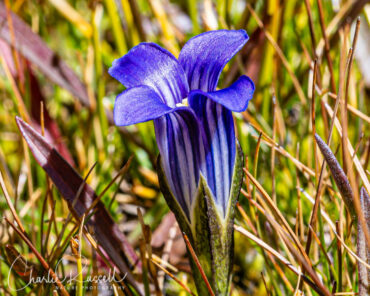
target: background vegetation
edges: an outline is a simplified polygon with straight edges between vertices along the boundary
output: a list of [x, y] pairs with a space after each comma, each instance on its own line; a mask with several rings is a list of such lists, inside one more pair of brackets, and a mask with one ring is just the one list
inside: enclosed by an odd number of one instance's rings
[[[0, 87], [0, 165], [2, 194], [0, 198], [1, 219], [0, 230], [0, 295], [49, 295], [62, 292], [52, 283], [33, 284], [17, 292], [28, 282], [27, 272], [42, 275], [52, 268], [60, 280], [76, 276], [84, 264], [82, 277], [86, 280], [89, 275], [107, 274], [119, 256], [131, 269], [132, 280], [124, 281], [128, 286], [123, 289], [119, 284], [100, 283], [99, 290], [88, 291], [88, 287], [97, 285], [85, 281], [83, 290], [76, 281], [60, 283], [73, 295], [137, 294], [135, 285], [147, 294], [186, 295], [186, 290], [195, 292], [185, 253], [185, 245], [159, 190], [155, 169], [157, 151], [152, 122], [122, 128], [113, 126], [111, 114], [115, 98], [124, 88], [106, 72], [114, 59], [123, 55], [133, 46], [144, 41], [156, 42], [176, 55], [189, 38], [204, 31], [216, 29], [245, 29], [251, 37], [246, 47], [226, 66], [218, 87], [228, 86], [243, 73], [250, 76], [256, 84], [255, 95], [246, 112], [235, 115], [238, 137], [246, 157], [246, 177], [238, 207], [239, 212], [236, 224], [242, 228], [235, 232], [235, 259], [232, 295], [348, 295], [352, 295], [359, 290], [358, 262], [355, 258], [357, 230], [328, 166], [321, 171], [323, 157], [314, 140], [315, 131], [326, 141], [349, 177], [355, 200], [359, 199], [361, 186], [368, 186], [370, 149], [369, 109], [370, 9], [366, 1], [307, 0], [303, 1], [187, 0], [127, 0], [81, 1], [51, 0], [46, 1], [8, 0], [0, 4], [0, 52], [1, 56]], [[94, 197], [90, 190], [58, 159], [48, 158], [50, 166], [46, 173], [33, 157], [16, 124], [15, 116], [20, 116], [58, 150], [94, 190], [103, 203], [82, 215], [88, 206], [73, 201], [75, 197]], [[24, 126], [29, 143], [35, 143], [34, 152], [50, 149]], [[114, 221], [94, 219], [104, 206]], [[110, 236], [116, 251], [97, 251], [97, 245], [107, 245]], [[56, 173], [63, 182], [54, 186], [50, 180]], [[16, 265], [10, 266], [19, 253], [23, 257]], [[94, 223], [82, 231], [81, 224], [88, 221]], [[333, 109], [338, 120], [332, 125]], [[62, 264], [55, 266], [63, 258]]]

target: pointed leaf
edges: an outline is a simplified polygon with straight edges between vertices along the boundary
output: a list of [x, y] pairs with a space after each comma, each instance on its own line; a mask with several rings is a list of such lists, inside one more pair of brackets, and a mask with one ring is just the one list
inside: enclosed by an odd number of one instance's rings
[[[38, 163], [47, 173], [66, 201], [73, 215], [78, 218], [81, 218], [97, 196], [91, 187], [86, 183], [77, 201], [74, 200], [80, 187], [84, 182], [82, 178], [45, 139], [26, 123], [21, 119], [16, 117], [17, 124], [31, 151]], [[127, 280], [136, 288], [135, 281], [130, 271], [133, 267], [140, 262], [134, 250], [129, 243], [124, 235], [119, 229], [106, 210], [103, 204], [99, 201], [96, 207], [96, 211], [86, 224], [93, 228], [95, 237], [102, 248], [118, 268], [123, 275], [127, 274]]]
[[353, 192], [351, 187], [349, 181], [344, 172], [330, 148], [321, 138], [318, 134], [315, 134], [315, 138], [318, 145], [329, 167], [335, 182], [342, 196], [346, 206], [352, 217], [356, 217], [353, 200]]

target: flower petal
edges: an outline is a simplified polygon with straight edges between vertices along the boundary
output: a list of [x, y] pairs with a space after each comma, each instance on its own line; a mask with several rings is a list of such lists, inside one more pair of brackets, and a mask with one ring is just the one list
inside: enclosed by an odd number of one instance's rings
[[229, 87], [218, 91], [210, 92], [204, 92], [200, 90], [195, 90], [190, 92], [189, 97], [189, 101], [193, 100], [193, 98], [200, 94], [206, 96], [212, 100], [222, 105], [228, 109], [235, 112], [242, 112], [246, 110], [248, 103], [252, 98], [255, 89], [254, 84], [250, 78], [243, 75], [234, 83]]
[[125, 87], [130, 88], [142, 85], [146, 85], [152, 87], [158, 94], [164, 103], [171, 107], [175, 107], [176, 104], [181, 102], [183, 98], [187, 97], [189, 89], [185, 73], [175, 57], [171, 53], [159, 46], [153, 43], [142, 43], [132, 48], [125, 56], [114, 61], [112, 66], [109, 70], [110, 75], [122, 83]]
[[224, 67], [227, 63], [243, 46], [247, 42], [249, 38], [245, 30], [219, 30], [215, 31], [210, 31], [191, 38], [184, 46], [179, 55], [179, 61], [186, 73], [189, 85], [191, 90], [200, 89], [204, 91], [214, 91], [216, 88], [219, 76]]
[[227, 206], [230, 193], [233, 172], [234, 168], [236, 149], [234, 124], [232, 114], [228, 109], [200, 94], [196, 94], [189, 103], [192, 108], [195, 112], [201, 124], [202, 136], [205, 149], [205, 157], [206, 165], [202, 172], [205, 177], [209, 187], [213, 193], [216, 205], [224, 211]]
[[125, 126], [137, 123], [148, 121], [159, 117], [167, 113], [172, 112], [172, 108], [171, 108], [164, 104], [158, 94], [151, 88], [147, 86], [137, 86], [124, 91], [118, 95], [115, 102], [113, 115], [115, 124], [119, 126]]
[[159, 148], [163, 168], [171, 190], [173, 194], [184, 211], [190, 222], [190, 211], [193, 200], [195, 198], [198, 187], [200, 172], [200, 167], [202, 162], [203, 156], [200, 150], [202, 146], [201, 141], [202, 141], [198, 122], [194, 113], [189, 107], [177, 108], [175, 112], [167, 114], [159, 118], [154, 121], [157, 144]]

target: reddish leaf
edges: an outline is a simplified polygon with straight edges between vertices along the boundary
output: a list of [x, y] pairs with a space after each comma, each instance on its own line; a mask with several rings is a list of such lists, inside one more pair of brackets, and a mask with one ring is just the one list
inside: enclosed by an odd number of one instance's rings
[[9, 44], [0, 39], [0, 51], [4, 58], [14, 79], [24, 85], [24, 77], [25, 73], [28, 74], [31, 99], [31, 116], [33, 121], [37, 123], [37, 131], [41, 131], [40, 120], [40, 106], [42, 101], [44, 105], [44, 114], [45, 136], [48, 138], [52, 139], [53, 145], [55, 145], [59, 153], [72, 165], [74, 165], [73, 159], [62, 139], [58, 126], [54, 120], [50, 116], [46, 106], [46, 101], [41, 90], [39, 83], [31, 68], [29, 63], [26, 60], [22, 59], [22, 61], [18, 60], [19, 71], [17, 71], [14, 59], [19, 56], [14, 57], [12, 54], [11, 48]]
[[[14, 13], [8, 11], [4, 3], [0, 2], [0, 37], [8, 43], [13, 46], [28, 60], [33, 64], [35, 64], [47, 77], [60, 86], [66, 89], [79, 99], [84, 105], [89, 106], [89, 101], [86, 88], [71, 68], [69, 68], [44, 42], [37, 34], [33, 33], [30, 27]], [[12, 42], [12, 38], [8, 23], [7, 13], [10, 14], [14, 30], [14, 45]]]
[[[16, 122], [32, 153], [39, 164], [45, 170], [68, 204], [71, 211], [75, 217], [81, 218], [82, 216], [97, 196], [91, 187], [86, 183], [78, 199], [74, 203], [74, 199], [83, 181], [82, 177], [78, 174], [48, 142], [30, 126], [17, 116]], [[123, 275], [127, 274], [126, 279], [136, 288], [136, 283], [130, 271], [136, 264], [139, 269], [141, 268], [139, 260], [134, 250], [112, 219], [102, 203], [98, 202], [95, 213], [86, 223], [92, 228], [97, 241], [102, 248]]]
[[[21, 60], [20, 62], [19, 56], [14, 57], [12, 51], [12, 50], [8, 43], [1, 39], [0, 40], [0, 50], [1, 54], [7, 63], [7, 64], [9, 68], [10, 72], [15, 79], [15, 80], [20, 82], [21, 85], [23, 85], [25, 80], [23, 70], [23, 65]], [[16, 66], [13, 58], [17, 58], [17, 61], [19, 68], [18, 70]]]
[[67, 162], [74, 166], [74, 162], [72, 157], [67, 147], [63, 141], [59, 128], [56, 122], [51, 118], [47, 108], [46, 107], [46, 101], [41, 90], [39, 83], [32, 70], [27, 62], [27, 68], [28, 72], [30, 89], [31, 99], [31, 115], [33, 120], [40, 126], [41, 122], [40, 121], [41, 116], [40, 111], [41, 102], [43, 103], [44, 107], [43, 111], [44, 115], [44, 122], [46, 133], [46, 137], [50, 136], [58, 152], [65, 158]]

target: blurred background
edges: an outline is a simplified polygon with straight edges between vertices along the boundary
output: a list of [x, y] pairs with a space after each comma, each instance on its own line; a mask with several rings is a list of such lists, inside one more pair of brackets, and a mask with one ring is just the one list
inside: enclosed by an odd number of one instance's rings
[[[268, 194], [284, 217], [301, 244], [305, 247], [321, 165], [323, 158], [313, 139], [313, 133], [317, 132], [325, 141], [332, 134], [330, 147], [341, 165], [345, 166], [356, 195], [369, 176], [370, 140], [369, 94], [370, 90], [370, 4], [360, 0], [251, 1], [239, 0], [116, 0], [94, 1], [46, 0], [7, 0], [0, 3], [0, 167], [3, 191], [0, 195], [1, 216], [12, 220], [16, 212], [30, 241], [52, 267], [63, 257], [64, 267], [56, 268], [61, 279], [70, 271], [76, 272], [76, 264], [70, 244], [71, 238], [78, 233], [79, 219], [69, 217], [72, 204], [51, 182], [49, 177], [36, 162], [16, 125], [15, 116], [19, 116], [45, 138], [81, 176], [100, 197], [103, 206], [138, 257], [145, 263], [143, 268], [132, 267], [133, 277], [138, 284], [150, 288], [151, 294], [179, 295], [186, 292], [171, 276], [165, 275], [152, 261], [161, 264], [180, 281], [194, 291], [182, 238], [160, 192], [155, 167], [158, 152], [152, 122], [118, 128], [112, 122], [112, 113], [115, 97], [125, 88], [107, 73], [113, 61], [141, 42], [156, 42], [176, 56], [189, 38], [205, 31], [220, 29], [245, 29], [250, 38], [247, 44], [226, 66], [219, 82], [218, 88], [227, 87], [242, 74], [250, 76], [256, 84], [256, 92], [246, 112], [235, 115], [236, 130], [246, 159], [246, 167]], [[356, 251], [356, 232], [329, 170], [324, 169], [319, 220], [308, 259], [319, 279], [329, 291], [353, 295], [358, 289], [357, 263], [352, 254], [340, 244], [331, 226], [337, 221], [339, 233], [349, 250]], [[312, 287], [298, 275], [254, 241], [237, 232], [235, 236], [235, 259], [232, 295], [303, 295], [317, 295]], [[55, 285], [48, 283], [31, 285], [21, 291], [13, 291], [14, 287], [23, 287], [27, 281], [11, 265], [12, 260], [20, 254], [29, 261], [18, 268], [43, 270], [35, 253], [3, 218], [0, 227], [0, 290], [2, 295], [52, 295]], [[246, 178], [236, 223], [242, 226], [290, 261], [298, 271], [303, 265], [270, 221], [271, 217], [259, 210], [258, 205], [268, 213], [268, 206], [258, 199], [263, 195]], [[83, 276], [108, 272], [108, 266], [86, 238], [80, 236], [81, 252], [87, 266]], [[331, 130], [332, 115], [338, 96], [341, 102], [337, 116], [339, 123]], [[85, 291], [86, 295], [121, 295], [115, 290]], [[74, 296], [76, 282], [65, 286]], [[341, 140], [342, 130], [352, 149]], [[132, 155], [130, 165], [121, 170]], [[345, 155], [349, 155], [349, 162], [344, 164]], [[61, 169], [56, 162], [54, 170]]]

